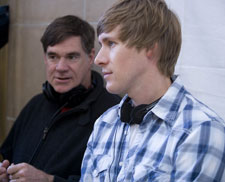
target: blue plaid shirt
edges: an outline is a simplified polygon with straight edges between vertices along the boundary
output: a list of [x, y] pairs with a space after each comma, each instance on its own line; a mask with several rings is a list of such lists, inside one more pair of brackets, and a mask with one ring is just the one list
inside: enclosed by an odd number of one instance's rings
[[120, 108], [127, 96], [122, 99], [121, 103], [113, 107], [107, 111], [97, 120], [92, 134], [90, 137], [84, 157], [81, 172], [81, 182], [195, 182], [225, 182], [225, 123], [215, 113], [206, 106], [197, 100], [188, 92], [185, 89], [178, 76], [175, 80], [166, 93], [159, 101], [152, 110], [147, 113], [140, 125], [130, 125], [120, 121]]

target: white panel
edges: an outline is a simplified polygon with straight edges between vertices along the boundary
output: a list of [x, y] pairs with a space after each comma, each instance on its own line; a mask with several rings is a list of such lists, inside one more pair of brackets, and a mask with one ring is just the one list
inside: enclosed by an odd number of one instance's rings
[[217, 1], [209, 0], [166, 0], [169, 7], [177, 13], [182, 25], [182, 33], [183, 39], [181, 51], [176, 68], [176, 73], [180, 75], [187, 89], [196, 97], [214, 110], [225, 120], [225, 0], [215, 0]]

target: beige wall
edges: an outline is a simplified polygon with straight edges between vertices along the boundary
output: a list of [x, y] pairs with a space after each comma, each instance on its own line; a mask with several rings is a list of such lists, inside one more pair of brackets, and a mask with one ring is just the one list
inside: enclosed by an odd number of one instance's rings
[[4, 137], [6, 133], [5, 129], [6, 125], [6, 122], [4, 122], [6, 117], [6, 101], [7, 83], [7, 64], [8, 56], [7, 58], [8, 52], [8, 47], [7, 45], [0, 49], [0, 83], [0, 144], [1, 142], [1, 141]]
[[[6, 117], [6, 103], [7, 85], [7, 72], [8, 54], [8, 45], [6, 45], [0, 49], [0, 144], [3, 139], [6, 133], [5, 129], [6, 125], [5, 119]], [[8, 0], [0, 0], [0, 6], [9, 4], [8, 3]]]
[[6, 116], [2, 122], [5, 123], [4, 131], [7, 133], [21, 110], [30, 98], [41, 91], [42, 84], [45, 80], [45, 70], [43, 62], [43, 54], [40, 42], [40, 38], [47, 25], [55, 18], [63, 15], [72, 14], [77, 15], [86, 20], [95, 27], [98, 19], [104, 10], [110, 6], [115, 0], [9, 0], [10, 10], [10, 30], [8, 50], [9, 54], [8, 56], [7, 83], [7, 91]]

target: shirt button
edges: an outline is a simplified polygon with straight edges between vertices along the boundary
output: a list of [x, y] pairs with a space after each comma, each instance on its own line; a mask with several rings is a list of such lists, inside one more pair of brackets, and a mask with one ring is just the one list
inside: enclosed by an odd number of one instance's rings
[[119, 166], [122, 166], [123, 164], [123, 162], [119, 162]]
[[97, 176], [98, 173], [97, 170], [94, 170], [93, 172], [94, 176]]

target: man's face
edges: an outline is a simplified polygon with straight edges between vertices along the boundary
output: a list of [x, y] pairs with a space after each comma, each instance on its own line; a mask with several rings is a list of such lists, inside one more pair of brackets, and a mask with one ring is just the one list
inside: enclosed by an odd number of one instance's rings
[[78, 36], [69, 37], [69, 38], [53, 46], [48, 46], [45, 57], [46, 70], [48, 82], [52, 85], [56, 92], [60, 93], [64, 93], [81, 84], [87, 88], [89, 87], [91, 83], [90, 72], [91, 66], [93, 62], [94, 56], [94, 50], [88, 55], [83, 49], [81, 43], [81, 38]]
[[146, 55], [146, 50], [141, 50], [138, 52], [136, 48], [128, 48], [125, 43], [123, 43], [118, 39], [119, 31], [119, 26], [112, 31], [108, 33], [103, 33], [98, 37], [101, 48], [97, 55], [95, 59], [95, 64], [101, 66], [104, 77], [106, 81], [106, 87], [109, 92], [117, 94], [122, 94], [127, 93], [130, 97], [135, 94], [138, 94], [137, 91], [143, 84], [143, 77], [148, 69], [148, 63]]

